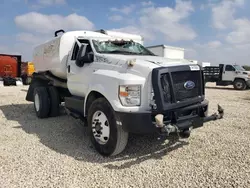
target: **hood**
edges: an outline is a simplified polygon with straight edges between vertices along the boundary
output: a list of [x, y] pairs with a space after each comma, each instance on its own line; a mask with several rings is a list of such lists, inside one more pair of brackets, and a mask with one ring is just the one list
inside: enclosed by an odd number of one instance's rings
[[250, 71], [241, 71], [243, 70], [237, 71], [236, 69], [236, 72], [237, 74], [250, 75]]
[[[187, 60], [183, 59], [171, 59], [158, 56], [142, 56], [130, 55], [110, 54], [102, 54], [97, 56], [103, 59], [100, 60], [103, 61], [108, 62], [108, 64], [113, 64], [112, 69], [116, 69], [118, 71], [122, 73], [131, 73], [131, 74], [143, 77], [148, 77], [148, 75], [152, 73], [152, 69], [159, 67], [165, 67], [185, 65], [192, 65], [196, 64]], [[135, 64], [131, 67], [127, 67], [129, 66], [125, 63], [129, 60], [136, 60]]]
[[250, 74], [250, 71], [242, 71], [243, 74]]

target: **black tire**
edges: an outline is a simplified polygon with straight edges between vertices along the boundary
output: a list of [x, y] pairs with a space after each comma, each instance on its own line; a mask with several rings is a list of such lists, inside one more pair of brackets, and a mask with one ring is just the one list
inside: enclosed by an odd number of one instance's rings
[[27, 82], [27, 77], [26, 76], [22, 78], [23, 82], [24, 85], [28, 85]]
[[[90, 137], [91, 142], [96, 150], [102, 155], [105, 156], [113, 156], [118, 154], [122, 152], [125, 148], [127, 144], [128, 140], [128, 133], [123, 130], [121, 125], [117, 125], [116, 120], [115, 114], [113, 109], [109, 103], [105, 98], [97, 98], [91, 105], [88, 111], [87, 121], [88, 123], [88, 133]], [[95, 113], [95, 112], [100, 111], [106, 115], [108, 122], [110, 130], [109, 140], [104, 144], [99, 144], [94, 137], [92, 129], [92, 118]]]
[[[38, 118], [47, 118], [49, 114], [50, 108], [49, 95], [46, 87], [36, 87], [34, 90], [34, 96], [33, 94], [34, 100], [34, 107], [36, 114]], [[39, 104], [36, 109], [37, 102], [40, 102], [39, 103]], [[38, 101], [36, 99], [36, 94], [38, 97]]]
[[49, 87], [48, 88], [49, 97], [50, 103], [50, 107], [49, 116], [51, 117], [55, 117], [59, 116], [60, 112], [60, 97], [56, 87], [52, 86], [51, 86]]
[[32, 80], [32, 77], [28, 76], [30, 77], [27, 77], [27, 85], [30, 85]]
[[245, 81], [241, 79], [236, 79], [233, 84], [234, 88], [234, 89], [239, 90], [245, 90], [247, 86]]

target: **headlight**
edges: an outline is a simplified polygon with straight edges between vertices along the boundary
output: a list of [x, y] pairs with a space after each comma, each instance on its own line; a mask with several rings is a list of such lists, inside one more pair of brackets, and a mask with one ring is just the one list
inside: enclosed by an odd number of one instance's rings
[[141, 86], [139, 85], [123, 85], [119, 86], [119, 98], [123, 106], [140, 106], [141, 100]]

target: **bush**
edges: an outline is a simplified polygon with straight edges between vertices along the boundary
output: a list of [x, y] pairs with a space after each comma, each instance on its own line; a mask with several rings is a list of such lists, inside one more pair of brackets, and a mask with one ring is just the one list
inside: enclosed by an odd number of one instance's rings
[[243, 66], [243, 67], [246, 71], [250, 71], [250, 66], [246, 65]]

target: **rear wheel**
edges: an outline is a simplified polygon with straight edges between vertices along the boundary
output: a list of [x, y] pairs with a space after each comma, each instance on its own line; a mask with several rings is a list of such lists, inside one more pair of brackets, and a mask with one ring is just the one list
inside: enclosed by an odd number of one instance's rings
[[48, 91], [47, 91], [46, 87], [36, 87], [34, 90], [34, 107], [36, 114], [38, 118], [47, 118], [49, 116], [50, 106]]
[[111, 106], [106, 99], [102, 98], [97, 98], [91, 105], [88, 112], [88, 125], [89, 133], [91, 141], [95, 148], [101, 155], [106, 156], [113, 156], [118, 154], [122, 152], [125, 148], [127, 144], [128, 138], [128, 132], [126, 132], [122, 129], [121, 125], [117, 125], [115, 115], [113, 110]]
[[233, 85], [234, 87], [234, 89], [239, 90], [245, 90], [247, 86], [244, 80], [240, 79], [236, 79], [238, 80], [235, 80]]
[[27, 85], [31, 84], [32, 79], [29, 75], [29, 77], [27, 77]]
[[59, 116], [60, 112], [60, 98], [57, 88], [53, 86], [49, 86], [51, 87], [48, 87], [48, 90], [50, 102], [50, 110], [49, 115], [50, 117], [54, 117]]
[[27, 80], [27, 76], [23, 76], [22, 79], [24, 85], [28, 85]]
[[30, 85], [32, 78], [29, 76], [25, 76], [21, 79], [23, 80], [23, 84], [26, 85]]

